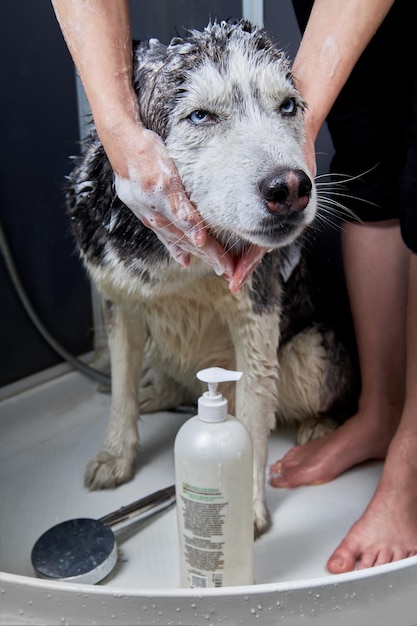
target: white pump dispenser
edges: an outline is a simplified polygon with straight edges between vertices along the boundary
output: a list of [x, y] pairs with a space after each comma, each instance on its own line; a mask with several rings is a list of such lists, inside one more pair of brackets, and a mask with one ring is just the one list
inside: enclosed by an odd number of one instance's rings
[[198, 399], [198, 417], [205, 422], [215, 422], [222, 421], [227, 418], [227, 400], [221, 394], [217, 392], [217, 387], [220, 382], [237, 381], [242, 377], [242, 372], [233, 371], [218, 367], [213, 367], [198, 371], [197, 376], [199, 380], [208, 384], [208, 391], [204, 392], [202, 396]]
[[197, 378], [207, 383], [209, 388], [198, 400], [198, 415], [191, 418], [180, 428], [175, 441], [175, 460], [177, 513], [179, 536], [181, 585], [185, 587], [216, 587], [253, 584], [254, 577], [253, 545], [254, 541], [253, 516], [253, 459], [252, 442], [248, 432], [241, 422], [227, 413], [227, 401], [217, 390], [218, 383], [239, 380], [242, 373], [215, 367], [197, 372]]

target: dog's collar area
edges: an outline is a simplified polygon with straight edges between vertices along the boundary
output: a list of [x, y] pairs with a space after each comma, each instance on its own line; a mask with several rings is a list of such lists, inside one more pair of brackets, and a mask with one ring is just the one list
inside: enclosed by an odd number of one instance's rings
[[294, 270], [299, 263], [301, 259], [301, 242], [296, 242], [289, 246], [283, 249], [279, 273], [282, 280], [285, 284], [288, 281]]

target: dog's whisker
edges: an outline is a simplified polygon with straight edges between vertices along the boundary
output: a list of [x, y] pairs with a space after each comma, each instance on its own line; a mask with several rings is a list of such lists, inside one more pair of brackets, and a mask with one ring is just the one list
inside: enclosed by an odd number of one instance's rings
[[[326, 211], [329, 215], [333, 215], [342, 221], [353, 221], [363, 223], [353, 209], [347, 207], [343, 200], [349, 200], [349, 203], [356, 202], [359, 206], [365, 204], [372, 206], [377, 206], [371, 201], [354, 195], [348, 192], [348, 183], [357, 180], [375, 168], [370, 169], [358, 175], [353, 176], [337, 173], [332, 174], [331, 180], [328, 174], [324, 174], [315, 178], [317, 191], [319, 212], [323, 215], [323, 211]], [[325, 178], [325, 180], [317, 180], [321, 178]]]
[[366, 205], [377, 207], [377, 203], [371, 201], [367, 199], [357, 196], [351, 194], [335, 192], [331, 192], [331, 194], [329, 194], [329, 199], [331, 199], [335, 197], [346, 198], [350, 200], [353, 200], [359, 204], [368, 204]]
[[352, 210], [347, 207], [343, 204], [333, 199], [320, 199], [318, 207], [318, 214], [326, 213], [328, 215], [333, 216], [340, 220], [347, 221], [349, 218], [349, 221], [361, 222], [362, 221], [356, 213]]
[[[322, 174], [315, 177], [315, 183], [319, 186], [323, 183], [330, 186], [333, 185], [338, 185], [351, 182], [357, 180], [361, 180], [365, 176], [377, 168], [377, 164], [369, 169], [355, 175], [348, 174], [335, 172]], [[319, 180], [322, 178], [329, 179], [325, 181]]]
[[346, 206], [341, 200], [346, 199], [357, 202], [359, 206], [365, 203], [371, 206], [375, 206], [375, 203], [365, 200], [349, 194], [341, 193], [334, 193], [323, 195], [318, 193], [318, 203], [319, 207], [325, 207], [329, 210], [334, 210], [338, 216], [347, 216], [356, 221], [361, 222], [360, 218], [357, 215], [354, 210]]
[[318, 225], [324, 226], [328, 229], [336, 232], [340, 229], [339, 222], [342, 220], [338, 219], [336, 222], [333, 215], [329, 216], [323, 213], [319, 212], [316, 214], [316, 218], [311, 227], [317, 229]]
[[[171, 231], [171, 227], [173, 226], [179, 230], [181, 230], [180, 223], [182, 227], [183, 222], [179, 219], [177, 220], [172, 220], [164, 226], [160, 227], [161, 232], [167, 231], [168, 235]], [[188, 240], [188, 235], [184, 231], [172, 244], [179, 246]], [[200, 219], [196, 226], [204, 225], [204, 220]]]
[[229, 235], [224, 245], [224, 246], [226, 253], [232, 253], [235, 247], [236, 248], [238, 246], [238, 242], [237, 240], [233, 240], [233, 236], [231, 235]]

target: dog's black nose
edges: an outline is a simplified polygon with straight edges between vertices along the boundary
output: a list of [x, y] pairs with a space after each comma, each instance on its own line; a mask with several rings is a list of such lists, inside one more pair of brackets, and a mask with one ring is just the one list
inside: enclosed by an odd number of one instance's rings
[[312, 189], [312, 182], [308, 175], [302, 170], [298, 169], [282, 169], [275, 172], [270, 176], [262, 180], [259, 186], [260, 192], [264, 200], [269, 211], [273, 213], [278, 213], [287, 214], [293, 212], [299, 212], [305, 209], [309, 201]]

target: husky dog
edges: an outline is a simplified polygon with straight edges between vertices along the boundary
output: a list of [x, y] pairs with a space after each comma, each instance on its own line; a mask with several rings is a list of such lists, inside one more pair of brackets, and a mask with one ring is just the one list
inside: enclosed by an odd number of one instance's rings
[[[302, 152], [304, 103], [295, 87], [287, 58], [275, 46], [263, 30], [243, 21], [210, 23], [202, 32], [192, 30], [185, 39], [174, 38], [167, 47], [154, 39], [134, 45], [134, 80], [144, 124], [161, 136], [179, 171], [186, 190], [211, 235], [237, 258], [254, 243], [270, 249], [241, 292], [231, 294], [226, 281], [196, 257], [186, 269], [175, 262], [154, 233], [143, 225], [117, 197], [111, 168], [94, 129], [86, 152], [79, 158], [68, 180], [67, 202], [80, 256], [106, 302], [112, 381], [112, 407], [106, 438], [97, 456], [88, 464], [84, 483], [91, 489], [110, 488], [133, 478], [139, 443], [137, 422], [140, 412], [154, 412], [194, 401], [203, 391], [195, 376], [201, 368], [216, 366], [243, 371], [240, 383], [223, 387], [230, 409], [247, 427], [254, 443], [254, 523], [257, 536], [270, 525], [265, 500], [265, 476], [269, 434], [279, 420], [300, 422], [302, 442], [322, 434], [321, 422], [346, 400], [351, 382], [349, 358], [334, 333], [316, 319], [310, 291], [310, 280], [303, 249], [303, 232], [315, 218], [317, 201], [315, 185], [306, 170]], [[150, 369], [142, 375], [144, 357]]]

